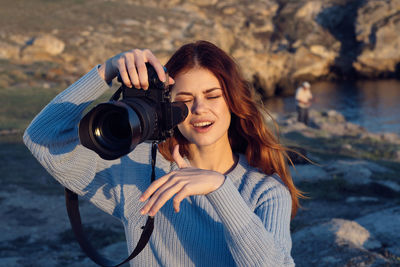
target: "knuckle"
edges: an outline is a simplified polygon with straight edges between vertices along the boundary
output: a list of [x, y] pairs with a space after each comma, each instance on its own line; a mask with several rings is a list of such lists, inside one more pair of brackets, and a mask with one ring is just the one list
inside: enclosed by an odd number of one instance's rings
[[180, 179], [178, 178], [180, 178], [178, 174], [177, 176], [176, 172], [175, 174], [171, 175], [170, 180], [173, 182], [179, 182]]
[[174, 205], [179, 205], [181, 201], [180, 197], [177, 195], [178, 196], [174, 197], [173, 202]]
[[135, 48], [137, 49], [133, 49], [133, 51], [132, 51], [134, 55], [137, 55], [142, 54], [142, 50]]
[[116, 59], [117, 63], [117, 64], [121, 64], [125, 62], [125, 59], [122, 55], [122, 57], [120, 57]]
[[184, 188], [186, 185], [186, 181], [182, 180], [179, 180], [175, 183], [182, 188]]

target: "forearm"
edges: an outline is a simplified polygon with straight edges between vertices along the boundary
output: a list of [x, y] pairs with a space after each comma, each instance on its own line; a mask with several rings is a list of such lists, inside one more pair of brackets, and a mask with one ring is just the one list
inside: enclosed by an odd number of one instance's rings
[[[269, 208], [264, 205], [259, 206], [261, 209], [266, 208], [257, 216], [248, 206], [232, 182], [228, 178], [222, 187], [218, 190], [208, 195], [207, 196], [217, 212], [225, 228], [225, 232], [227, 243], [238, 266], [292, 266], [293, 262], [290, 256], [290, 252], [291, 246], [289, 229], [291, 204], [286, 198], [281, 200], [275, 199], [271, 213], [267, 215]], [[279, 225], [279, 234], [275, 225]], [[284, 229], [287, 228], [286, 235]]]
[[[107, 169], [111, 162], [100, 161], [96, 154], [80, 145], [78, 134], [78, 125], [83, 112], [88, 105], [110, 87], [99, 77], [96, 67], [72, 85], [57, 96], [38, 114], [24, 133], [24, 142], [32, 153], [48, 172], [64, 186], [79, 194], [103, 204], [103, 209], [110, 213], [114, 211], [116, 203], [106, 203], [105, 197], [95, 196], [96, 192], [91, 187], [95, 188], [97, 183], [105, 183], [107, 179], [107, 172], [98, 173], [102, 170]], [[94, 182], [95, 175], [98, 176]]]

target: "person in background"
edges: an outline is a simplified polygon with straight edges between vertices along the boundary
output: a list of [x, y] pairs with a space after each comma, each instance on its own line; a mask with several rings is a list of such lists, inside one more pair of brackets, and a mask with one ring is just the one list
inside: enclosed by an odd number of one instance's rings
[[296, 108], [298, 115], [298, 121], [303, 123], [308, 126], [308, 120], [309, 116], [308, 112], [310, 105], [311, 107], [311, 102], [313, 98], [311, 91], [311, 86], [309, 82], [306, 81], [301, 84], [301, 86], [297, 88], [295, 96], [296, 104]]

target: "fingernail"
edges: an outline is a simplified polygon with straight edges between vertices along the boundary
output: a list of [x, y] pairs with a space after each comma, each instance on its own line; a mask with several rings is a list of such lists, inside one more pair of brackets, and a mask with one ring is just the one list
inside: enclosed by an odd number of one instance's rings
[[140, 212], [142, 215], [145, 215], [145, 213], [143, 209], [141, 209]]

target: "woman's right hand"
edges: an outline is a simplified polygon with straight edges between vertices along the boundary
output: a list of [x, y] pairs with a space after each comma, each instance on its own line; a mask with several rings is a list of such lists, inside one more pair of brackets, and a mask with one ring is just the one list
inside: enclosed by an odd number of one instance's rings
[[[164, 82], [166, 78], [165, 72], [163, 66], [150, 50], [146, 49], [142, 50], [138, 49], [134, 49], [129, 51], [121, 53], [109, 59], [101, 65], [98, 71], [101, 77], [109, 84], [119, 73], [124, 84], [128, 87], [132, 88], [132, 86], [138, 89], [143, 88], [141, 89], [147, 90], [149, 85], [147, 71], [145, 64], [147, 61], [154, 67], [160, 80]], [[173, 84], [174, 80], [169, 77], [169, 84]]]

